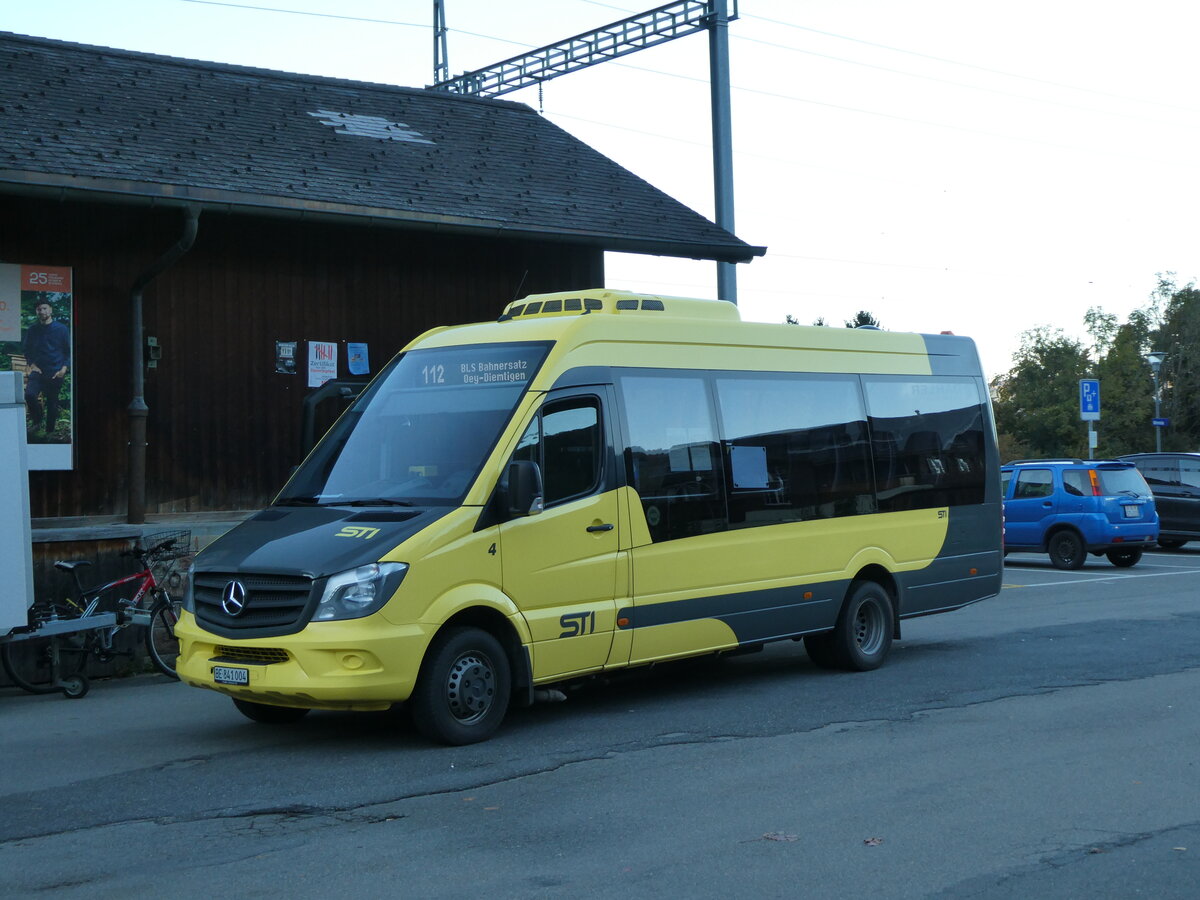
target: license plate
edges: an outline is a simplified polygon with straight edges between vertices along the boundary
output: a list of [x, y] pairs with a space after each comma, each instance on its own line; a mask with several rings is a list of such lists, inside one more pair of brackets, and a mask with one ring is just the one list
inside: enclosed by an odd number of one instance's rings
[[1127, 505], [1123, 507], [1124, 509], [1124, 516], [1127, 518], [1139, 518], [1141, 514], [1141, 509], [1139, 506], [1131, 505]]
[[212, 673], [215, 682], [220, 684], [243, 685], [249, 685], [249, 670], [245, 668], [217, 666], [213, 668]]

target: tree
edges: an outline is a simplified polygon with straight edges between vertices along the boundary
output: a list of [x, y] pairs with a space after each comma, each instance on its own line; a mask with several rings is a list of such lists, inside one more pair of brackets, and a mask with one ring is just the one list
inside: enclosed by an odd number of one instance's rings
[[1200, 374], [1200, 292], [1192, 282], [1181, 288], [1176, 288], [1172, 272], [1160, 276], [1158, 295], [1166, 297], [1160, 326], [1150, 334], [1151, 349], [1164, 353], [1165, 357], [1160, 372], [1160, 383], [1162, 387], [1162, 415], [1171, 419], [1171, 425], [1164, 435], [1164, 449], [1192, 450], [1200, 444]]
[[1153, 449], [1153, 435], [1151, 431], [1153, 408], [1151, 371], [1144, 354], [1146, 339], [1145, 321], [1135, 313], [1127, 323], [1117, 327], [1111, 337], [1107, 351], [1097, 365], [1096, 373], [1101, 383], [1102, 421], [1098, 423], [1099, 439], [1099, 455], [1110, 457]]
[[871, 314], [865, 310], [860, 310], [853, 319], [845, 322], [845, 327], [849, 328], [853, 328], [861, 326], [870, 326], [878, 328], [882, 328], [881, 323]]
[[1087, 349], [1077, 340], [1065, 336], [1061, 330], [1043, 326], [1024, 333], [1011, 370], [996, 377], [991, 383], [997, 427], [1001, 436], [1002, 458], [1033, 457], [1087, 456], [1086, 432], [1079, 418], [1078, 380], [1089, 376], [1092, 364]]

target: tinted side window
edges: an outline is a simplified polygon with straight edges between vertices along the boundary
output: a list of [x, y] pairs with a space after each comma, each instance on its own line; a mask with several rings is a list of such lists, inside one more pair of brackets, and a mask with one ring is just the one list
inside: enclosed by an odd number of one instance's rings
[[869, 415], [880, 511], [889, 511], [982, 503], [985, 489], [985, 419], [983, 401], [975, 381], [968, 378], [931, 377], [918, 379], [899, 377], [870, 376], [863, 378]]
[[856, 376], [802, 376], [782, 375], [718, 376], [716, 382], [729, 483], [729, 516], [733, 528], [876, 512], [865, 411]]
[[592, 493], [598, 484], [602, 454], [601, 431], [598, 404], [594, 399], [585, 398], [548, 406], [542, 414], [545, 501], [547, 505]]
[[1185, 459], [1179, 461], [1180, 477], [1180, 481], [1183, 486], [1194, 488], [1200, 488], [1200, 460]]
[[598, 402], [593, 398], [574, 398], [547, 405], [525, 431], [512, 457], [537, 462], [542, 470], [545, 506], [549, 506], [592, 493], [599, 484], [603, 445]]
[[671, 375], [667, 376], [621, 376], [620, 391], [629, 431], [629, 449], [625, 452], [629, 480], [640, 496], [652, 539], [658, 542], [728, 529], [723, 471], [706, 381], [702, 376]]
[[1050, 469], [1026, 469], [1017, 473], [1017, 481], [1013, 499], [1025, 499], [1045, 497], [1051, 496], [1053, 491], [1053, 476]]
[[1172, 459], [1150, 458], [1135, 461], [1136, 466], [1142, 473], [1149, 485], [1156, 486], [1176, 486], [1180, 484], [1180, 468], [1179, 463]]
[[1062, 474], [1064, 490], [1066, 494], [1077, 496], [1085, 496], [1091, 494], [1090, 484], [1085, 472], [1078, 470], [1063, 470]]

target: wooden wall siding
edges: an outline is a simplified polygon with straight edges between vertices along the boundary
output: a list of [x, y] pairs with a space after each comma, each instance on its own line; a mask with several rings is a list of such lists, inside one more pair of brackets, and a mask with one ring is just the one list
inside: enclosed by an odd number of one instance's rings
[[[268, 502], [299, 458], [301, 401], [308, 390], [302, 358], [295, 376], [274, 373], [275, 340], [296, 340], [301, 355], [307, 340], [339, 341], [339, 376], [348, 375], [344, 341], [367, 341], [374, 373], [408, 340], [435, 325], [494, 319], [528, 271], [520, 294], [603, 285], [602, 251], [556, 243], [443, 236], [423, 232], [203, 213], [193, 249], [145, 290], [144, 333], [157, 337], [163, 352], [158, 368], [147, 371], [145, 395], [148, 407], [147, 504], [148, 513], [250, 509]], [[179, 210], [0, 198], [0, 260], [70, 266], [75, 270], [75, 394], [77, 421], [76, 468], [73, 472], [37, 472], [30, 475], [33, 517], [124, 515], [127, 496], [127, 409], [130, 398], [129, 290], [135, 278], [181, 236], [183, 219]]]

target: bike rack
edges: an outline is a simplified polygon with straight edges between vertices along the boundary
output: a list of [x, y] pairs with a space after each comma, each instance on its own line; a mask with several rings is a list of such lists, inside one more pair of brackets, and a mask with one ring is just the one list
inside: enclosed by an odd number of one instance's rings
[[[46, 620], [34, 627], [26, 626], [14, 630], [6, 636], [0, 636], [0, 643], [14, 643], [37, 638], [52, 637], [115, 626], [117, 622], [117, 613], [107, 612], [80, 618]], [[82, 698], [89, 690], [89, 681], [83, 673], [69, 675], [64, 678], [61, 674], [56, 646], [51, 661], [51, 682], [44, 688], [32, 693], [52, 693], [57, 691], [72, 699]]]

